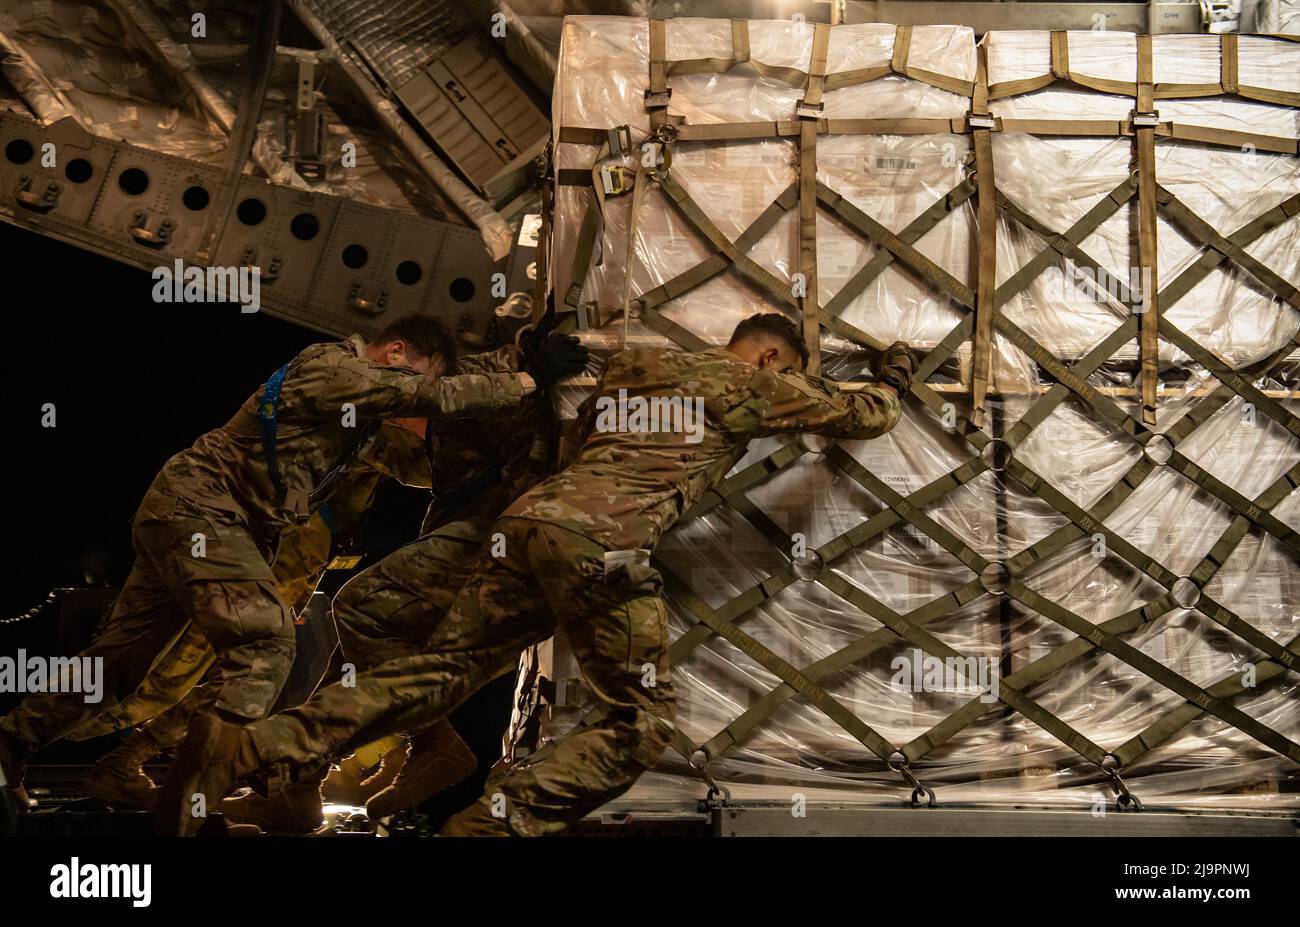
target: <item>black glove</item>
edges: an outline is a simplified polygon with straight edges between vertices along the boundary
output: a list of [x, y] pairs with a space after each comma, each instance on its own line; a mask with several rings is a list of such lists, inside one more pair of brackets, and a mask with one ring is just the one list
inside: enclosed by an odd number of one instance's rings
[[586, 366], [589, 356], [589, 351], [574, 335], [552, 334], [542, 344], [526, 365], [525, 370], [536, 382], [539, 390], [546, 390], [562, 378], [582, 372]]
[[894, 388], [903, 397], [909, 390], [912, 378], [921, 363], [919, 357], [906, 342], [898, 341], [889, 346], [882, 354], [878, 380]]

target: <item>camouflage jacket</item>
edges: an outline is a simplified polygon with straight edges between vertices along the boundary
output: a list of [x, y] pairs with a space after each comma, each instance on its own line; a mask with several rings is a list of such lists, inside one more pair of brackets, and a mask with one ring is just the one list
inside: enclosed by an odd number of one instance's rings
[[[378, 365], [365, 356], [365, 339], [355, 334], [345, 341], [310, 346], [291, 361], [283, 382], [277, 414], [277, 461], [285, 491], [283, 500], [273, 484], [267, 465], [258, 408], [265, 386], [256, 390], [228, 423], [201, 436], [191, 448], [172, 457], [158, 474], [136, 517], [168, 517], [178, 498], [214, 520], [246, 525], [262, 536], [272, 536], [285, 526], [305, 523], [323, 499], [308, 500], [313, 490], [350, 453], [367, 422], [393, 418], [463, 416], [519, 406], [523, 392], [518, 378], [510, 373], [476, 373], [432, 379], [410, 369]], [[423, 456], [420, 438], [394, 425], [382, 426], [360, 456], [361, 462], [428, 487], [428, 465], [413, 463]], [[385, 444], [397, 441], [397, 452]]]
[[722, 348], [695, 353], [658, 348], [637, 348], [613, 356], [582, 412], [585, 438], [573, 464], [516, 500], [503, 515], [545, 521], [591, 538], [611, 550], [652, 549], [682, 513], [719, 482], [743, 455], [749, 439], [786, 433], [815, 432], [834, 437], [868, 439], [890, 431], [901, 415], [900, 401], [892, 388], [873, 384], [856, 393], [841, 392], [833, 384], [810, 376], [780, 373], [743, 363]]
[[[431, 419], [431, 449], [436, 486], [433, 499], [422, 528], [422, 534], [431, 532], [449, 520], [478, 523], [487, 529], [506, 506], [552, 471], [557, 449], [558, 421], [545, 394], [539, 394], [517, 407], [469, 419]], [[483, 374], [517, 370], [519, 357], [511, 346], [492, 353], [462, 357], [458, 362], [458, 372]]]

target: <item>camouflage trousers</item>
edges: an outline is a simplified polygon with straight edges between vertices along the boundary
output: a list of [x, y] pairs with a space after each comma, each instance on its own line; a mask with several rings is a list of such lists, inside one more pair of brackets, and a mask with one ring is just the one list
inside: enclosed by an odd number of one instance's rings
[[86, 740], [140, 725], [139, 735], [155, 742], [159, 750], [177, 746], [184, 739], [191, 717], [207, 701], [196, 689], [216, 661], [216, 651], [191, 621], [169, 648], [160, 655], [135, 691], [90, 721], [66, 735], [69, 740]]
[[452, 522], [402, 547], [350, 580], [333, 598], [333, 612], [344, 657], [363, 671], [393, 659], [419, 655], [450, 609], [457, 595], [470, 577], [492, 523], [486, 520]]
[[[192, 717], [210, 704], [204, 693], [196, 690], [216, 661], [216, 651], [192, 620], [172, 644], [155, 661], [135, 692], [119, 701], [94, 719], [67, 735], [69, 740], [87, 740], [132, 727], [140, 727], [134, 736], [144, 741], [151, 741], [158, 752], [178, 745], [185, 738]], [[331, 531], [318, 513], [308, 525], [283, 531], [271, 566], [282, 601], [300, 611], [305, 608], [325, 571], [332, 545]]]
[[29, 755], [73, 732], [134, 693], [161, 654], [167, 653], [191, 623], [216, 650], [214, 669], [195, 693], [200, 709], [214, 707], [241, 719], [262, 718], [277, 699], [293, 660], [295, 638], [291, 615], [278, 594], [275, 578], [263, 552], [243, 527], [215, 521], [176, 498], [150, 493], [132, 527], [136, 561], [113, 608], [80, 657], [102, 659], [104, 702], [89, 705], [77, 692], [32, 694], [0, 722], [0, 730]]
[[[539, 762], [517, 765], [494, 779], [482, 802], [490, 804], [502, 831], [531, 836], [554, 833], [622, 793], [657, 760], [672, 738], [673, 697], [668, 662], [667, 620], [658, 572], [573, 532], [541, 522], [504, 517], [493, 526], [494, 540], [476, 562], [472, 575], [419, 654], [389, 660], [356, 677], [354, 685], [337, 684], [321, 689], [306, 704], [248, 726], [256, 749], [273, 784], [304, 777], [328, 759], [384, 734], [419, 728], [441, 720], [484, 684], [515, 669], [521, 650], [548, 637], [563, 626], [592, 694], [603, 704], [598, 718], [557, 740]], [[388, 614], [422, 608], [411, 592], [411, 599], [387, 601]], [[365, 599], [346, 606], [364, 613]], [[500, 544], [505, 543], [501, 557], [490, 556]]]
[[[335, 623], [345, 658], [363, 670], [397, 657], [417, 654], [468, 579], [491, 521], [451, 523], [353, 578], [334, 600]], [[140, 724], [136, 736], [163, 750], [177, 746], [183, 741], [192, 718], [208, 704], [197, 687], [215, 660], [215, 651], [192, 623], [167, 652], [160, 656], [136, 692], [67, 736], [80, 741]], [[312, 585], [299, 588], [285, 581], [283, 561], [292, 566], [302, 558], [286, 557], [283, 544], [272, 567], [280, 578], [281, 595], [296, 591], [303, 601], [319, 576], [311, 575]], [[459, 736], [448, 726], [445, 743]]]

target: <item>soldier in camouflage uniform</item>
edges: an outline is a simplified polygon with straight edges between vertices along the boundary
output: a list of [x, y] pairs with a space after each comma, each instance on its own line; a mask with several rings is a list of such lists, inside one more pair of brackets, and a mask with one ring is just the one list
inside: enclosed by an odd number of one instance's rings
[[[262, 717], [276, 700], [292, 662], [294, 635], [290, 613], [280, 596], [269, 564], [283, 528], [309, 521], [354, 462], [371, 460], [397, 426], [380, 427], [386, 418], [463, 416], [516, 406], [537, 386], [530, 372], [440, 376], [455, 358], [455, 343], [446, 329], [428, 317], [408, 316], [393, 323], [371, 343], [356, 335], [343, 342], [309, 346], [276, 375], [283, 382], [275, 410], [275, 451], [264, 440], [268, 402], [265, 387], [248, 399], [228, 424], [202, 435], [192, 448], [167, 461], [132, 520], [137, 561], [106, 622], [81, 658], [103, 658], [104, 690], [110, 704], [134, 691], [158, 655], [175, 638], [186, 621], [192, 620], [218, 652], [214, 673], [201, 687], [206, 705], [235, 724]], [[0, 722], [0, 773], [9, 789], [20, 788], [26, 759], [104, 710], [72, 693], [46, 693], [30, 696]], [[555, 365], [555, 355], [544, 350], [534, 360], [537, 370]]]
[[[87, 740], [133, 727], [138, 727], [126, 741], [99, 759], [80, 788], [83, 794], [116, 806], [150, 808], [156, 788], [142, 766], [181, 744], [193, 715], [203, 708], [203, 694], [196, 689], [216, 660], [216, 651], [193, 622], [188, 622], [176, 641], [160, 655], [136, 691], [66, 737], [73, 741]], [[373, 500], [384, 474], [369, 468], [360, 468], [347, 476], [330, 500], [331, 524], [327, 524], [323, 512], [318, 510], [304, 526], [291, 526], [282, 532], [272, 566], [281, 598], [296, 617], [302, 615], [330, 561], [335, 531], [345, 535], [359, 527]]]
[[[585, 412], [586, 438], [573, 464], [512, 502], [492, 530], [504, 536], [504, 549], [480, 557], [472, 576], [419, 656], [395, 658], [356, 678], [354, 687], [329, 686], [303, 705], [241, 729], [207, 717], [192, 728], [160, 796], [158, 811], [162, 832], [192, 833], [200, 822], [189, 814], [195, 794], [213, 800], [242, 778], [260, 774], [274, 783], [294, 778], [376, 735], [439, 721], [483, 684], [513, 669], [522, 649], [564, 627], [591, 692], [605, 707], [600, 720], [569, 733], [541, 761], [516, 765], [489, 783], [488, 794], [444, 825], [444, 834], [550, 835], [625, 791], [671, 742], [673, 702], [668, 660], [667, 622], [659, 574], [650, 564], [650, 554], [664, 533], [735, 465], [753, 437], [811, 431], [855, 440], [877, 437], [894, 426], [917, 359], [904, 344], [885, 352], [881, 381], [852, 394], [797, 372], [807, 360], [802, 341], [790, 320], [770, 313], [742, 321], [727, 348], [693, 353], [642, 347], [612, 357]], [[680, 398], [679, 408], [703, 406], [704, 422], [696, 442], [684, 427], [636, 427], [616, 414], [620, 402]]]
[[[553, 469], [559, 428], [549, 403], [541, 401], [479, 418], [432, 420], [429, 450], [437, 485], [418, 540], [406, 545], [351, 580], [333, 599], [333, 611], [342, 651], [359, 672], [395, 658], [418, 655], [470, 575], [498, 514], [511, 502]], [[366, 800], [367, 814], [375, 821], [416, 805], [472, 774], [477, 758], [446, 718], [411, 735], [406, 758], [393, 782]], [[289, 829], [287, 823], [319, 816], [321, 801], [311, 777], [264, 800], [255, 794], [221, 804], [227, 821], [253, 823], [278, 830]], [[461, 359], [461, 372], [488, 372], [501, 366], [500, 354]], [[535, 352], [537, 341], [524, 354]]]

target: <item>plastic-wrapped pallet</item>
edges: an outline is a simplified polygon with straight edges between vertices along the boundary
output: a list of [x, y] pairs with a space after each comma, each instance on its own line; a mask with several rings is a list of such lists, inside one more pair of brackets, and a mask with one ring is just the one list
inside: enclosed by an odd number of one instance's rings
[[[875, 442], [794, 441], [780, 468], [745, 492], [781, 534], [816, 549], [853, 528], [869, 535], [824, 564], [838, 581], [789, 581], [743, 609], [732, 600], [789, 566], [792, 552], [729, 504], [684, 519], [659, 548], [659, 563], [698, 597], [669, 596], [674, 638], [697, 626], [702, 601], [907, 756], [910, 771], [946, 800], [1091, 802], [1111, 785], [1097, 750], [1115, 754], [1125, 784], [1144, 800], [1184, 806], [1296, 807], [1296, 762], [1276, 749], [1300, 736], [1297, 673], [1266, 659], [1261, 647], [1300, 653], [1300, 575], [1294, 531], [1300, 527], [1300, 441], [1285, 357], [1296, 348], [1300, 241], [1300, 161], [1295, 154], [1300, 98], [1300, 43], [1254, 37], [1155, 36], [1152, 44], [1156, 176], [1163, 190], [1156, 239], [1160, 313], [1198, 349], [1160, 333], [1156, 424], [1140, 426], [1138, 325], [1129, 305], [1142, 289], [1135, 142], [1139, 38], [1115, 33], [990, 33], [979, 49], [969, 28], [863, 25], [830, 27], [816, 178], [975, 293], [980, 260], [971, 126], [972, 94], [987, 87], [994, 184], [1004, 199], [996, 221], [996, 321], [990, 341], [986, 437], [1007, 439], [1014, 464], [984, 466], [943, 488], [938, 483], [978, 455], [953, 424], [970, 416], [971, 332], [930, 379], [931, 402], [910, 398], [901, 425]], [[594, 190], [571, 179], [592, 170], [604, 130], [627, 124], [635, 152], [608, 162], [635, 169], [649, 131], [650, 36], [644, 19], [568, 17], [553, 101], [557, 168], [550, 275], [557, 302], [582, 305], [597, 350], [663, 339], [664, 326], [610, 316], [630, 271], [633, 298], [671, 281], [718, 251], [656, 182], [647, 183], [629, 271], [626, 262], [631, 195], [606, 195], [589, 267], [573, 260]], [[815, 42], [812, 23], [748, 22], [743, 46], [731, 21], [680, 19], [665, 23], [666, 62], [713, 62], [669, 70], [670, 118], [682, 126], [771, 123], [766, 137], [675, 142], [668, 172], [731, 242], [799, 179], [798, 109]], [[710, 776], [740, 798], [874, 800], [896, 796], [905, 779], [844, 726], [791, 688], [788, 672], [713, 634], [674, 659], [679, 728]], [[817, 302], [867, 338], [936, 347], [973, 310], [930, 284], [901, 250], [852, 300], [835, 297], [885, 247], [825, 207], [817, 213]], [[787, 300], [727, 268], [655, 307], [658, 315], [708, 343], [723, 343], [738, 320], [757, 311], [796, 312]], [[1247, 734], [1135, 667], [1131, 652], [1104, 652], [1061, 624], [1059, 611], [982, 579], [968, 563], [1007, 562], [1016, 582], [1126, 644], [1246, 715]], [[902, 678], [923, 659], [918, 646], [884, 627], [901, 615], [1062, 723], [1051, 731], [964, 678], [915, 687]], [[792, 284], [800, 265], [798, 208], [788, 208], [746, 253], [778, 281]], [[701, 774], [674, 750], [628, 794], [631, 801], [700, 796]], [[839, 329], [822, 332], [823, 371], [845, 381], [869, 377], [870, 351]], [[1180, 204], [1275, 275], [1264, 281], [1233, 252], [1221, 261], [1168, 210]], [[834, 133], [835, 120], [950, 120], [951, 129]], [[890, 501], [917, 493], [922, 514], [974, 555], [962, 557], [925, 525], [889, 515]], [[1065, 366], [1083, 361], [1087, 388], [1060, 389], [1024, 335]], [[562, 683], [580, 676], [561, 640], [541, 649], [540, 674]], [[550, 704], [540, 710], [540, 737], [553, 737], [581, 719], [582, 706]], [[1083, 254], [1134, 288], [1128, 293], [1090, 287]], [[1108, 216], [1075, 242], [1061, 238], [1096, 206]], [[771, 439], [754, 443], [734, 474], [783, 447]], [[880, 481], [871, 492], [845, 468], [855, 462]], [[1037, 276], [1012, 278], [1053, 245]], [[1230, 391], [1224, 365], [1250, 373]], [[1073, 121], [1075, 128], [1049, 134], [1043, 120]], [[1262, 744], [1250, 719], [1269, 727], [1273, 745]], [[1272, 210], [1267, 226], [1234, 233]], [[946, 195], [952, 208], [924, 217]]]

